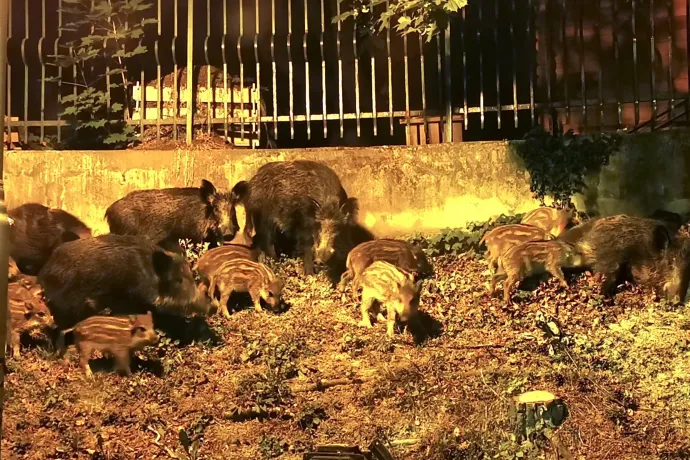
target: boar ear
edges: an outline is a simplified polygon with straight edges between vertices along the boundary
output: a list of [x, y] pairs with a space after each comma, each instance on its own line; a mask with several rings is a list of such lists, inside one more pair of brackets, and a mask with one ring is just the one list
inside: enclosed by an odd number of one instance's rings
[[351, 197], [350, 196], [340, 208], [340, 212], [344, 215], [347, 220], [352, 222], [356, 222], [358, 216], [359, 208], [359, 203], [357, 198]]
[[212, 202], [214, 197], [216, 194], [216, 189], [214, 185], [210, 181], [203, 179], [201, 184], [200, 191], [202, 199], [207, 202]]
[[239, 202], [244, 199], [247, 195], [249, 191], [249, 184], [246, 180], [242, 180], [237, 183], [231, 190], [231, 199], [233, 203]]
[[167, 274], [171, 269], [173, 260], [172, 257], [165, 253], [165, 251], [158, 249], [153, 252], [152, 256], [152, 260], [155, 272], [159, 275], [163, 274]]
[[80, 239], [79, 235], [71, 231], [64, 231], [61, 235], [61, 239], [62, 243], [66, 243], [72, 241], [74, 241]]

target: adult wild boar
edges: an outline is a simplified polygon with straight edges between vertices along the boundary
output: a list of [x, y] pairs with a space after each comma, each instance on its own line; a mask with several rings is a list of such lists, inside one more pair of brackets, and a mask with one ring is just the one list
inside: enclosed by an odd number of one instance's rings
[[10, 210], [8, 214], [13, 220], [13, 243], [10, 255], [22, 273], [35, 276], [47, 261], [54, 250], [63, 243], [81, 238], [91, 238], [91, 229], [77, 218], [64, 210], [49, 208], [38, 203], [27, 203]]
[[109, 225], [111, 233], [120, 235], [145, 236], [155, 243], [167, 246], [174, 245], [181, 239], [191, 239], [193, 243], [209, 242], [212, 248], [221, 245], [225, 237], [231, 238], [236, 233], [236, 226], [233, 222], [233, 198], [231, 194], [218, 192], [213, 184], [203, 179], [200, 187], [156, 189], [134, 191], [115, 202], [106, 210], [105, 217]]
[[[573, 245], [583, 256], [583, 266], [592, 267], [594, 271], [604, 275], [605, 281], [602, 287], [602, 293], [607, 296], [611, 296], [620, 277], [632, 273], [641, 284], [654, 283], [653, 287], [665, 291], [668, 300], [676, 300], [683, 301], [688, 284], [688, 268], [690, 261], [689, 244], [677, 240], [670, 234], [664, 223], [653, 219], [623, 215], [617, 215], [593, 220], [565, 231], [558, 239]], [[654, 272], [654, 276], [639, 276], [644, 272], [650, 273], [650, 269]]]
[[261, 167], [250, 181], [241, 181], [233, 189], [233, 193], [241, 198], [256, 227], [256, 243], [267, 256], [277, 258], [275, 246], [277, 230], [293, 241], [297, 251], [302, 254], [305, 274], [314, 274], [314, 262], [327, 263], [336, 251], [336, 239], [341, 235], [349, 235], [349, 227], [356, 223], [358, 208], [357, 198], [349, 198], [336, 173], [324, 163], [306, 160], [271, 162]]
[[91, 316], [109, 314], [115, 315], [132, 314], [143, 314], [152, 309], [175, 314], [201, 313], [208, 314], [210, 307], [205, 295], [196, 287], [190, 267], [183, 254], [166, 251], [142, 237], [107, 234], [97, 237], [65, 243], [57, 249], [39, 273], [38, 280], [44, 289], [44, 296], [58, 326], [62, 329], [68, 328]]

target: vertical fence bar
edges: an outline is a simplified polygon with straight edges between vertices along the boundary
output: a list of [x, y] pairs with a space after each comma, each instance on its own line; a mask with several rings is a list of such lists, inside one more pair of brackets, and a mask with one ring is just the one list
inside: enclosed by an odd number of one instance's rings
[[173, 0], [174, 4], [174, 18], [173, 23], [174, 33], [171, 48], [173, 63], [173, 139], [176, 141], [178, 137], [178, 133], [177, 122], [179, 114], [179, 88], [177, 76], [178, 76], [178, 65], [176, 53], [176, 47], [178, 36], [178, 0]]
[[303, 47], [305, 66], [305, 107], [306, 123], [307, 139], [311, 141], [311, 118], [310, 95], [310, 71], [308, 51], [308, 44], [309, 30], [308, 22], [309, 18], [308, 13], [308, 0], [304, 0], [304, 24]]
[[[686, 55], [690, 55], [690, 4], [690, 0], [686, 0]], [[686, 69], [688, 81], [688, 89], [690, 93], [690, 56], [686, 60]], [[690, 121], [690, 98], [686, 98], [686, 121]]]
[[21, 54], [24, 65], [24, 142], [28, 144], [28, 107], [29, 103], [28, 99], [29, 89], [29, 70], [26, 52], [26, 43], [29, 37], [29, 4], [28, 0], [25, 0], [25, 9], [24, 13], [25, 17], [25, 22], [24, 37], [21, 43]]
[[[11, 114], [12, 114], [11, 107], [11, 78], [6, 78], [6, 83], [7, 87], [6, 94], [6, 106], [7, 110], [6, 125], [8, 140], [8, 145], [11, 145], [11, 135], [12, 131]], [[5, 50], [7, 50], [9, 41], [12, 36], [12, 2], [9, 0], [8, 5], [7, 38], [5, 41]], [[62, 0], [59, 0], [59, 27], [61, 27], [61, 21], [62, 17], [61, 6]], [[6, 58], [7, 66], [7, 75], [11, 77], [11, 65]], [[58, 54], [57, 50], [58, 48], [57, 44], [59, 40], [59, 37], [55, 45], [55, 54]], [[61, 66], [59, 68], [59, 76], [61, 76]], [[58, 142], [59, 140], [60, 132], [58, 128]], [[4, 21], [1, 15], [0, 20]], [[59, 35], [61, 35], [61, 28], [60, 30]], [[2, 90], [2, 86], [0, 86], [0, 90]]]
[[668, 23], [669, 33], [668, 38], [669, 44], [668, 75], [668, 90], [670, 97], [669, 114], [672, 119], [673, 117], [675, 102], [675, 85], [673, 77], [673, 52], [675, 36], [675, 29], [674, 25], [675, 15], [674, 1], [669, 1], [667, 14], [668, 16]]
[[[371, 74], [372, 80], [371, 86], [372, 108], [373, 134], [376, 136], [378, 135], [378, 128], [377, 105], [376, 76], [376, 62], [375, 58], [374, 53], [371, 53], [370, 61], [371, 63]], [[370, 0], [370, 11], [373, 16], [375, 7], [372, 0]]]
[[[462, 52], [463, 84], [463, 118], [465, 129], [467, 129], [469, 121], [468, 103], [467, 80], [467, 26], [466, 13], [467, 7], [462, 9], [462, 20], [463, 18], [461, 33]], [[441, 53], [440, 40], [438, 42], [439, 68], [441, 70], [440, 57]], [[443, 86], [439, 80], [439, 94], [441, 94], [440, 90]], [[441, 101], [441, 107], [443, 104]]]
[[640, 117], [639, 85], [638, 77], [637, 35], [636, 19], [637, 7], [637, 0], [631, 0], [631, 6], [632, 10], [631, 14], [632, 41], [633, 67], [633, 88], [634, 110], [634, 124], [636, 127], [639, 123]]
[[500, 85], [500, 50], [498, 37], [499, 13], [499, 5], [498, 0], [495, 0], [494, 4], [495, 18], [494, 35], [494, 39], [496, 47], [496, 59], [495, 63], [496, 79], [496, 95], [497, 117], [497, 127], [500, 131], [501, 127], [501, 108]]
[[553, 54], [552, 53], [553, 29], [548, 16], [551, 10], [549, 7], [550, 3], [548, 0], [545, 4], [543, 27], [543, 33], [546, 38], [544, 43], [546, 52], [545, 70], [546, 78], [547, 101], [548, 111], [548, 115], [551, 121], [551, 129], [553, 132], [557, 122], [557, 117], [554, 116], [553, 101], [551, 77], [552, 75], [552, 70], [551, 66]]
[[[278, 136], [278, 125], [277, 86], [277, 69], [275, 57], [275, 34], [276, 36], [275, 23], [276, 19], [275, 12], [276, 14], [275, 0], [271, 0], [271, 27], [270, 50], [271, 59], [272, 79], [272, 85], [273, 121], [274, 135], [277, 140]], [[257, 16], [260, 14], [257, 6]]]
[[[0, 272], [0, 305], [7, 305], [7, 271], [9, 256], [9, 223], [7, 217], [7, 209], [5, 203], [5, 197], [3, 176], [4, 141], [0, 147], [0, 264], [3, 268]], [[0, 43], [4, 45], [0, 53], [0, 89], [0, 115], [0, 132], [5, 133], [5, 95], [4, 90], [7, 77], [6, 73], [7, 65], [8, 18], [9, 0], [0, 1]], [[8, 309], [4, 307], [0, 313], [0, 340], [2, 347], [0, 354], [0, 389], [4, 389], [0, 393], [0, 439], [2, 439], [2, 409], [4, 405], [5, 393], [4, 388], [5, 370], [5, 352], [8, 330], [7, 319]]]
[[157, 91], [156, 109], [157, 111], [156, 126], [156, 139], [159, 140], [161, 135], [161, 121], [163, 108], [162, 99], [163, 90], [162, 87], [163, 85], [161, 73], [160, 48], [160, 39], [162, 35], [162, 0], [158, 0], [157, 5], [157, 36], [154, 45], [154, 52], [156, 60]]
[[294, 140], [294, 78], [293, 69], [292, 46], [292, 0], [287, 0], [288, 12], [288, 25], [287, 46], [289, 73], [288, 72], [289, 80], [289, 107], [290, 129], [290, 138]]
[[[228, 70], [226, 49], [227, 31], [227, 0], [223, 0], [223, 33], [221, 45], [223, 76], [223, 95], [224, 131], [225, 142], [228, 142], [228, 98], [230, 97], [228, 93]], [[242, 101], [242, 96], [239, 97]], [[241, 5], [242, 0], [240, 0]]]
[[360, 103], [359, 71], [359, 59], [357, 49], [357, 35], [358, 25], [356, 21], [354, 21], [352, 36], [353, 51], [354, 61], [354, 72], [355, 94], [356, 127], [357, 137], [361, 137]]
[[427, 108], [426, 96], [425, 75], [425, 66], [424, 45], [424, 41], [422, 36], [418, 34], [418, 39], [420, 55], [420, 71], [422, 108], [422, 112], [424, 135], [424, 144], [428, 144], [428, 131]]
[[[650, 13], [649, 17], [650, 23], [650, 93], [652, 104], [652, 130], [655, 125], [657, 117], [657, 107], [656, 86], [655, 63], [656, 63], [655, 54], [656, 49], [655, 42], [654, 5], [654, 0], [650, 0], [649, 3]], [[669, 119], [672, 119], [672, 114], [670, 114]]]
[[[215, 87], [212, 87], [211, 80], [211, 68], [208, 50], [208, 44], [211, 33], [211, 19], [210, 11], [211, 5], [210, 0], [207, 0], [206, 7], [206, 37], [204, 43], [204, 54], [207, 71], [206, 93], [207, 97], [207, 133], [209, 136], [211, 132], [212, 116], [212, 111], [215, 112], [214, 107], [212, 110], [212, 103], [215, 99]], [[193, 2], [195, 0], [189, 0]]]
[[[258, 41], [260, 30], [260, 17], [259, 0], [255, 0], [255, 31], [253, 44], [256, 67], [256, 99], [257, 97], [256, 106], [257, 110], [255, 118], [256, 122], [256, 127], [257, 139], [261, 140], [261, 106], [262, 108], [261, 99], [261, 88], [260, 65]], [[277, 139], [277, 129], [274, 134]]]
[[326, 66], [324, 49], [325, 27], [325, 7], [324, 0], [321, 0], [321, 20], [320, 43], [321, 70], [322, 84], [321, 91], [322, 89], [322, 106], [324, 139], [326, 139], [328, 135], [327, 133], [328, 129], [327, 123], [326, 84]]
[[186, 78], [187, 100], [186, 125], [186, 144], [190, 146], [192, 142], [193, 116], [194, 111], [193, 102], [193, 56], [194, 22], [194, 0], [188, 0], [187, 5], [187, 67]]
[[46, 34], [46, 5], [45, 0], [41, 0], [41, 37], [38, 42], [37, 49], [39, 61], [41, 68], [41, 79], [40, 86], [41, 84], [40, 107], [40, 138], [39, 142], [43, 143], [45, 135], [45, 88], [46, 68], [43, 56], [43, 52], [42, 49]]
[[515, 36], [514, 25], [517, 12], [516, 5], [516, 0], [512, 0], [510, 28], [510, 33], [512, 53], [513, 75], [512, 93], [513, 99], [513, 111], [514, 127], [517, 128], [519, 123], [518, 110], [517, 87], [517, 46], [515, 46]]
[[[344, 125], [343, 88], [343, 71], [342, 64], [341, 41], [341, 21], [337, 21], [336, 43], [337, 49], [338, 71], [338, 104], [339, 110], [340, 138], [344, 138]], [[340, 17], [340, 2], [336, 0], [336, 15]]]
[[597, 21], [596, 25], [597, 31], [597, 58], [599, 63], [598, 68], [598, 90], [599, 118], [599, 128], [601, 132], [604, 127], [604, 107], [603, 84], [602, 42], [601, 25], [601, 0], [597, 0]]
[[[244, 64], [242, 56], [241, 48], [244, 32], [243, 0], [239, 0], [239, 34], [236, 45], [240, 71], [239, 85], [240, 89], [240, 137], [242, 141], [244, 141], [245, 135], [245, 112], [244, 89]], [[226, 114], [227, 112], [227, 104], [226, 106]], [[249, 89], [247, 94], [250, 94]]]
[[479, 58], [479, 66], [480, 108], [480, 123], [481, 129], [484, 129], [485, 123], [485, 107], [484, 92], [483, 69], [483, 58], [481, 38], [482, 20], [482, 8], [483, 2], [478, 2], [478, 15], [476, 36], [477, 40], [477, 46]]
[[452, 87], [451, 56], [451, 30], [449, 24], [443, 32], [445, 45], [444, 48], [444, 77], [445, 117], [445, 127], [444, 140], [446, 142], [453, 142], [453, 126]]
[[528, 0], [528, 13], [527, 36], [529, 47], [528, 53], [529, 73], [530, 108], [531, 122], [533, 127], [535, 123], [535, 108], [534, 89], [535, 63], [536, 53], [534, 47], [536, 41], [532, 34], [534, 29], [532, 24], [534, 12], [533, 4], [533, 0]]
[[[391, 51], [391, 37], [390, 26], [386, 30], [386, 58], [387, 62], [388, 82], [388, 104], [389, 126], [389, 132], [392, 137], [394, 133], [393, 104], [392, 74]], [[386, 9], [388, 10], [390, 6], [388, 0], [386, 0]], [[440, 65], [438, 69], [441, 69]]]
[[587, 126], [587, 105], [585, 73], [585, 55], [584, 32], [584, 21], [585, 5], [583, 1], [581, 1], [579, 11], [579, 30], [580, 52], [580, 71], [581, 85], [582, 117], [582, 125], [585, 130]]
[[561, 79], [564, 93], [566, 123], [570, 123], [571, 114], [569, 92], [569, 81], [568, 56], [567, 52], [568, 48], [567, 25], [567, 18], [568, 4], [567, 0], [561, 0], [562, 16], [562, 64], [562, 72]]
[[612, 32], [613, 38], [614, 58], [616, 85], [617, 123], [618, 128], [622, 125], [622, 99], [620, 79], [619, 50], [617, 35], [617, 28], [618, 24], [617, 21], [618, 15], [617, 0], [612, 0], [612, 15], [613, 19], [612, 21], [613, 27]]
[[[147, 117], [147, 103], [148, 105], [146, 90], [145, 71], [145, 67], [146, 66], [142, 65], [140, 73], [140, 114], [141, 112], [140, 121], [140, 136], [142, 139], [144, 135], [145, 125], [144, 121]], [[145, 60], [143, 56], [139, 56], [139, 60]], [[139, 41], [139, 45], [142, 45], [143, 39]]]
[[408, 50], [408, 36], [404, 34], [403, 39], [404, 65], [405, 99], [405, 108], [406, 130], [409, 146], [410, 124], [410, 105], [409, 82], [409, 73]]

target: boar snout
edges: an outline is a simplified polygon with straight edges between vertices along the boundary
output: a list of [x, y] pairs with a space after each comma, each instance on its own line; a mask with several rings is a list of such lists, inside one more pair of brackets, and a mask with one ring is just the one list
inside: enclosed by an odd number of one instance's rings
[[335, 252], [335, 249], [331, 247], [324, 248], [320, 248], [315, 251], [315, 261], [318, 263], [326, 263], [332, 257]]

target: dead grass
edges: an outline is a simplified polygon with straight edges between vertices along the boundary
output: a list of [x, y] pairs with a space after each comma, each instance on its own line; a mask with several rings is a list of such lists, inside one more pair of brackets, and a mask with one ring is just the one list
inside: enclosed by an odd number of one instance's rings
[[[324, 273], [310, 280], [299, 275], [294, 261], [284, 261], [276, 270], [286, 281], [284, 295], [290, 307], [285, 313], [257, 313], [248, 308], [235, 312], [229, 322], [219, 317], [209, 318], [210, 329], [219, 335], [218, 343], [195, 343], [180, 348], [168, 343], [144, 354], [129, 379], [108, 372], [98, 373], [92, 383], [83, 378], [73, 357], [68, 365], [47, 359], [39, 349], [25, 350], [20, 360], [9, 359], [2, 458], [42, 459], [47, 458], [103, 459], [158, 458], [195, 458], [185, 453], [178, 432], [183, 429], [192, 443], [198, 439], [198, 458], [240, 459], [259, 458], [301, 459], [301, 454], [317, 444], [338, 443], [366, 446], [377, 436], [393, 440], [417, 440], [392, 447], [397, 459], [456, 459], [513, 458], [521, 450], [523, 458], [557, 458], [554, 448], [542, 439], [532, 448], [513, 443], [507, 409], [511, 395], [531, 389], [548, 390], [565, 399], [571, 414], [557, 434], [576, 459], [656, 459], [689, 458], [690, 360], [690, 315], [655, 301], [650, 294], [627, 286], [609, 306], [597, 294], [597, 287], [589, 274], [571, 275], [571, 289], [565, 292], [551, 279], [532, 292], [518, 291], [509, 307], [486, 295], [486, 262], [468, 257], [445, 256], [434, 259], [436, 275], [425, 284], [421, 307], [425, 314], [425, 335], [416, 330], [416, 338], [407, 331], [389, 340], [383, 323], [368, 331], [357, 326], [359, 312], [349, 293], [343, 296], [330, 288]], [[321, 391], [295, 391], [313, 382], [360, 377], [361, 384], [336, 385]], [[550, 338], [541, 323], [557, 318], [563, 334]], [[249, 418], [236, 422], [238, 408], [248, 412]], [[159, 377], [156, 368], [168, 371]]]

